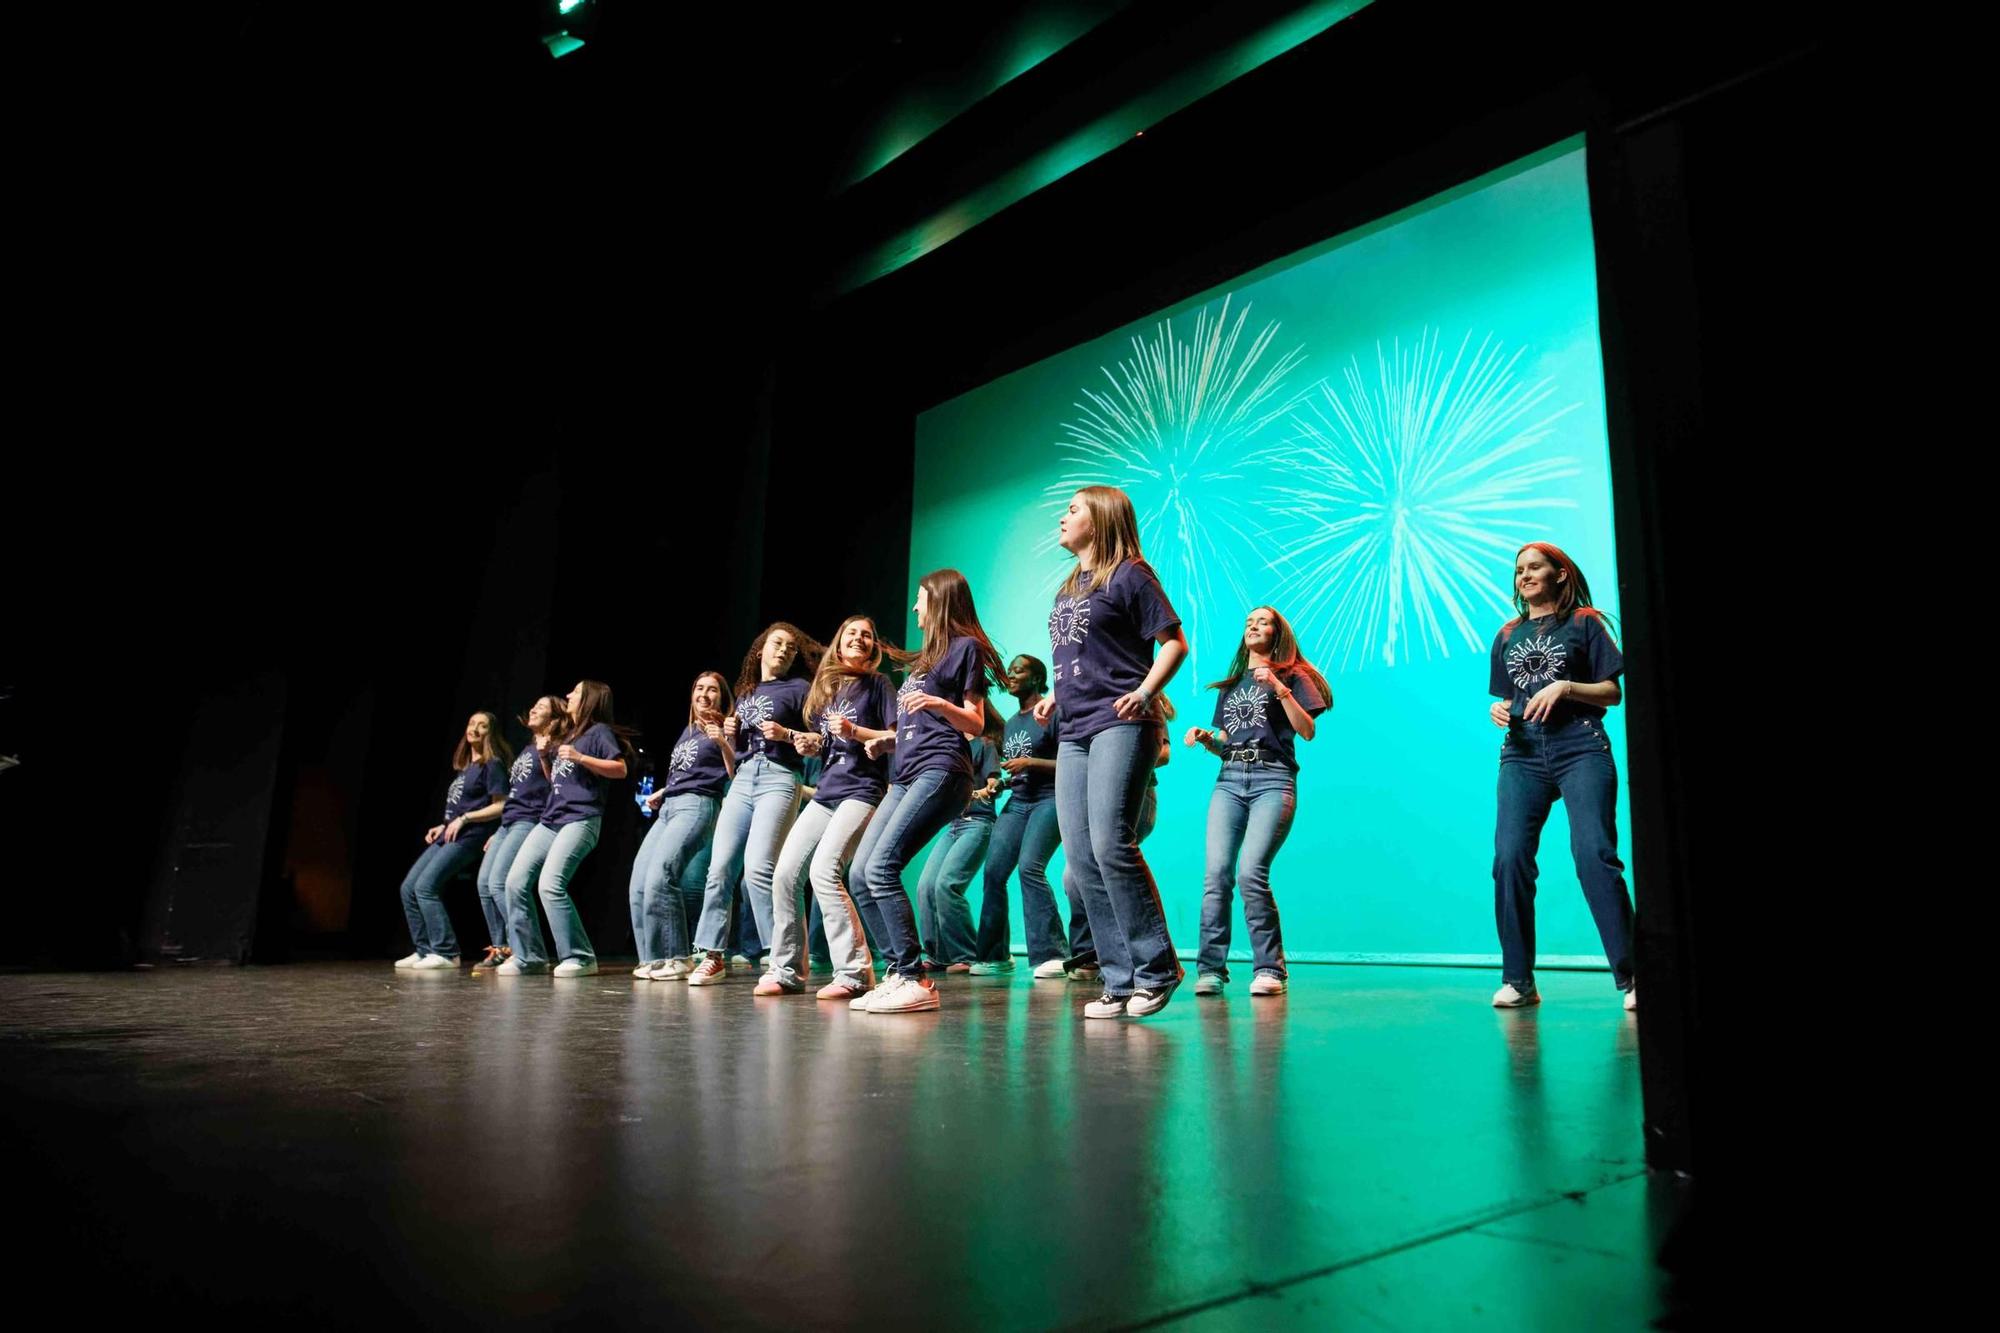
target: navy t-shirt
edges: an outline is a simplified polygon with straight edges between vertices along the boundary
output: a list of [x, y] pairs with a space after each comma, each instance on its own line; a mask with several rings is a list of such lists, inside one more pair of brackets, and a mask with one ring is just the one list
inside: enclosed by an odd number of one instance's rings
[[829, 703], [817, 723], [826, 741], [821, 755], [823, 766], [813, 802], [832, 810], [845, 800], [858, 799], [876, 805], [884, 794], [891, 759], [888, 752], [873, 760], [867, 757], [862, 740], [837, 738], [830, 733], [833, 718], [846, 717], [859, 727], [877, 731], [892, 729], [896, 721], [896, 689], [889, 677], [877, 671], [848, 682]]
[[738, 722], [736, 745], [738, 763], [758, 754], [795, 772], [801, 771], [803, 757], [789, 741], [765, 739], [760, 724], [766, 721], [775, 722], [790, 730], [804, 730], [802, 710], [811, 683], [809, 678], [792, 677], [762, 682], [737, 698], [735, 712]]
[[1156, 636], [1181, 624], [1154, 571], [1144, 561], [1129, 560], [1080, 596], [1058, 595], [1049, 620], [1054, 690], [1065, 715], [1066, 739], [1080, 742], [1122, 722], [1112, 707], [1117, 699], [1139, 688], [1152, 667]]
[[[1518, 723], [1528, 700], [1553, 681], [1569, 680], [1581, 683], [1598, 683], [1614, 679], [1623, 673], [1623, 654], [1611, 637], [1601, 616], [1585, 609], [1560, 622], [1554, 615], [1521, 622], [1497, 635], [1491, 650], [1490, 693], [1508, 701], [1510, 717]], [[1559, 702], [1550, 716], [1548, 725], [1559, 725], [1574, 718], [1602, 719], [1605, 709], [1572, 699]]]
[[[458, 773], [448, 789], [444, 822], [483, 808], [498, 797], [507, 795], [509, 788], [507, 767], [496, 757], [482, 764], [476, 760]], [[469, 823], [461, 831], [461, 837], [468, 833], [483, 835], [491, 833], [495, 825], [489, 822]]]
[[[1296, 772], [1295, 730], [1280, 698], [1271, 690], [1259, 684], [1248, 669], [1241, 678], [1219, 691], [1211, 725], [1227, 734], [1226, 749], [1231, 752], [1253, 750], [1257, 758], [1266, 762], [1274, 760]], [[1317, 717], [1329, 707], [1307, 675], [1299, 671], [1279, 671], [1278, 675], [1295, 696], [1295, 701], [1309, 716]]]
[[685, 727], [669, 753], [664, 791], [667, 796], [691, 795], [722, 796], [726, 788], [728, 777], [720, 742], [711, 738], [701, 727], [690, 724]]
[[[612, 780], [600, 776], [574, 760], [557, 759], [553, 762], [550, 796], [541, 823], [555, 829], [603, 815], [605, 796]], [[580, 753], [604, 760], [618, 759], [623, 755], [617, 737], [607, 725], [598, 722], [568, 744]]]
[[539, 822], [544, 814], [550, 790], [550, 786], [537, 746], [532, 742], [516, 756], [509, 773], [510, 787], [500, 823], [502, 828], [525, 822]]
[[[994, 745], [982, 737], [969, 742], [968, 756], [973, 772], [973, 789], [977, 790], [985, 785], [999, 771], [999, 754]], [[994, 798], [985, 800], [969, 800], [965, 812], [967, 817], [992, 821], [997, 818], [998, 794]]]
[[[1058, 743], [1059, 713], [1052, 711], [1048, 725], [1036, 722], [1031, 709], [1021, 709], [1007, 723], [1002, 737], [1000, 758], [1005, 759], [1027, 758], [1055, 760]], [[1053, 790], [1055, 776], [1052, 772], [1029, 769], [1010, 775], [1009, 787], [1016, 801], [1032, 802], [1046, 798]]]
[[934, 709], [913, 713], [905, 711], [904, 702], [916, 693], [932, 694], [959, 708], [968, 696], [986, 697], [987, 682], [978, 642], [969, 636], [953, 639], [932, 671], [910, 675], [898, 691], [898, 730], [891, 781], [907, 782], [923, 771], [940, 768], [967, 774], [972, 771], [964, 735]]

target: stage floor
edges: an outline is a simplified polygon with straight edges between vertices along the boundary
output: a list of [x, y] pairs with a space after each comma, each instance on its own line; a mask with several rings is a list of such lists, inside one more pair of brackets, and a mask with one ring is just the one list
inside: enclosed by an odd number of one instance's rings
[[1544, 973], [1539, 1010], [1493, 1011], [1491, 973], [1451, 968], [1299, 965], [1289, 996], [1251, 1001], [1243, 967], [1223, 1000], [1195, 999], [1190, 981], [1154, 1019], [1085, 1023], [1080, 1009], [1096, 988], [1012, 977], [944, 979], [941, 1013], [877, 1017], [801, 997], [753, 999], [748, 976], [711, 989], [634, 981], [622, 970], [576, 981], [397, 973], [386, 962], [91, 974], [0, 974], [1, 1079], [16, 1179], [17, 1269], [80, 1310], [112, 1292], [128, 1314], [202, 1306], [345, 1325], [413, 1309], [429, 1320], [581, 1318], [765, 1327], [1105, 1328], [1619, 1329], [1645, 1327], [1665, 1299], [1654, 1256], [1676, 1187], [1643, 1171], [1636, 1027], [1605, 973]]

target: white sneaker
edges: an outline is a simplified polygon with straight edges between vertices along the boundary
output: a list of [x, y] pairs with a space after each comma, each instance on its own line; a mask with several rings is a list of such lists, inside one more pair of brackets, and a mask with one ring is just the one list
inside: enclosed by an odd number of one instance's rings
[[409, 955], [395, 961], [394, 967], [398, 969], [410, 969], [416, 967], [424, 955], [414, 952]]
[[1288, 988], [1287, 979], [1267, 974], [1260, 974], [1253, 978], [1248, 992], [1253, 996], [1268, 996], [1284, 994]]
[[740, 968], [748, 971], [755, 966], [750, 958], [739, 953], [730, 956], [728, 961], [733, 969]]
[[580, 962], [573, 958], [564, 960], [555, 967], [553, 975], [557, 977], [570, 977], [594, 975], [599, 971], [596, 961]]
[[430, 970], [455, 969], [459, 967], [460, 961], [457, 957], [447, 958], [438, 954], [426, 954], [418, 961], [411, 965], [413, 970]]
[[1070, 980], [1079, 983], [1094, 984], [1100, 981], [1101, 975], [1101, 969], [1096, 965], [1083, 965], [1069, 971], [1068, 975]]
[[880, 991], [872, 993], [878, 999], [865, 1007], [867, 1013], [894, 1013], [936, 1010], [942, 1006], [935, 986], [919, 981], [906, 981], [886, 993]]
[[1525, 994], [1519, 991], [1511, 984], [1504, 984], [1494, 995], [1492, 1001], [1493, 1007], [1508, 1008], [1524, 1007], [1541, 1003], [1538, 991], [1531, 990]]
[[509, 958], [494, 970], [495, 975], [516, 976], [523, 975], [526, 970], [519, 960], [514, 958]]
[[973, 963], [968, 970], [972, 976], [991, 976], [1011, 973], [1016, 965], [1011, 957], [1005, 960], [983, 961]]
[[1210, 974], [1203, 974], [1198, 977], [1194, 987], [1194, 995], [1199, 996], [1218, 996], [1224, 993], [1224, 981], [1220, 977]]
[[687, 978], [688, 985], [701, 986], [719, 984], [725, 980], [728, 974], [728, 963], [720, 956], [704, 956]]
[[1139, 1017], [1150, 1015], [1164, 1008], [1170, 1000], [1176, 986], [1168, 986], [1155, 989], [1138, 989], [1126, 1000], [1126, 1011], [1130, 1016]]
[[635, 979], [650, 980], [652, 972], [663, 964], [659, 962], [642, 962], [632, 970], [632, 975]]
[[651, 981], [685, 981], [693, 970], [693, 966], [684, 959], [678, 958], [669, 958], [656, 965], [648, 975]]
[[1623, 1003], [1624, 1009], [1628, 1011], [1636, 1011], [1636, 984], [1625, 992]]
[[1064, 960], [1057, 958], [1048, 960], [1035, 967], [1033, 974], [1034, 979], [1066, 979], [1067, 973]]
[[1086, 1004], [1084, 1012], [1087, 1019], [1111, 1019], [1123, 1016], [1126, 1010], [1127, 1000], [1122, 997], [1114, 997], [1105, 992], [1099, 999]]
[[850, 1001], [850, 1009], [868, 1011], [872, 1009], [871, 1001], [878, 996], [887, 996], [905, 984], [905, 980], [899, 974], [891, 973], [879, 986]]

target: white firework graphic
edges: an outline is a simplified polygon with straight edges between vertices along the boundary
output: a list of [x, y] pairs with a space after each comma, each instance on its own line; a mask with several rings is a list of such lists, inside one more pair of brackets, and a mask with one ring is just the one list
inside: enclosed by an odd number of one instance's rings
[[1224, 701], [1224, 727], [1232, 738], [1247, 729], [1263, 727], [1266, 723], [1268, 694], [1259, 687], [1248, 686], [1239, 688], [1227, 695]]
[[510, 785], [518, 785], [526, 781], [535, 762], [534, 751], [532, 747], [522, 751], [516, 758], [510, 771]]
[[565, 759], [558, 761], [553, 768], [551, 776], [551, 783], [557, 785], [576, 770], [576, 765], [573, 760]]
[[1534, 514], [1577, 505], [1546, 493], [1548, 484], [1581, 471], [1574, 458], [1538, 453], [1559, 420], [1582, 404], [1551, 405], [1558, 388], [1550, 378], [1527, 383], [1515, 375], [1525, 349], [1506, 350], [1489, 334], [1474, 348], [1469, 330], [1448, 359], [1436, 333], [1426, 328], [1412, 347], [1394, 339], [1386, 351], [1379, 342], [1373, 377], [1353, 358], [1337, 383], [1325, 379], [1289, 414], [1290, 478], [1279, 489], [1279, 555], [1269, 563], [1297, 591], [1288, 612], [1295, 625], [1320, 625], [1311, 656], [1323, 662], [1337, 658], [1340, 669], [1450, 655], [1454, 639], [1477, 652], [1487, 644], [1477, 623], [1513, 614], [1507, 591], [1513, 554], [1548, 525]]
[[908, 715], [907, 701], [914, 695], [927, 692], [926, 688], [928, 677], [928, 673], [910, 675], [897, 690], [897, 702], [899, 719]]
[[760, 694], [743, 695], [737, 702], [736, 711], [741, 728], [754, 729], [771, 718], [773, 710], [771, 702], [767, 697]]
[[697, 738], [687, 738], [680, 741], [673, 747], [669, 757], [669, 769], [675, 771], [680, 771], [690, 769], [699, 750], [700, 742]]
[[[1087, 389], [1056, 446], [1065, 461], [1063, 475], [1045, 491], [1058, 514], [1078, 489], [1092, 485], [1116, 486], [1129, 493], [1137, 513], [1142, 544], [1183, 620], [1193, 655], [1201, 652], [1209, 615], [1231, 625], [1254, 600], [1237, 552], [1265, 546], [1266, 491], [1293, 446], [1275, 430], [1261, 443], [1258, 432], [1287, 413], [1286, 381], [1305, 359], [1303, 347], [1273, 355], [1279, 323], [1267, 322], [1246, 338], [1250, 306], [1230, 318], [1231, 295], [1215, 309], [1205, 306], [1195, 314], [1191, 338], [1181, 339], [1171, 321], [1160, 321], [1151, 340], [1133, 337], [1131, 358], [1102, 368], [1108, 389]], [[1054, 550], [1054, 535], [1045, 538], [1041, 549]]]
[[1010, 760], [1029, 757], [1035, 746], [1035, 739], [1025, 731], [1016, 731], [1006, 736], [1003, 745], [1003, 757]]
[[1562, 641], [1538, 634], [1512, 645], [1505, 654], [1505, 661], [1510, 676], [1517, 688], [1528, 691], [1563, 677], [1566, 670], [1566, 647]]
[[449, 786], [447, 800], [448, 804], [458, 802], [462, 797], [465, 785], [465, 776], [461, 773]]
[[1083, 643], [1089, 632], [1090, 604], [1088, 597], [1058, 597], [1049, 620], [1051, 647], [1056, 650], [1067, 645]]
[[854, 722], [859, 714], [853, 701], [838, 699], [827, 705], [819, 720], [819, 729], [823, 735], [830, 740], [835, 736], [834, 728], [836, 723], [840, 721]]

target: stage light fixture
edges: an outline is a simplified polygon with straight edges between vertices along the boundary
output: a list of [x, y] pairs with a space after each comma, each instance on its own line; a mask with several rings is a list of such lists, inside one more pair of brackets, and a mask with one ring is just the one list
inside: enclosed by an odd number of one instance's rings
[[553, 58], [562, 58], [584, 47], [594, 28], [600, 0], [542, 0], [542, 28], [540, 39]]

